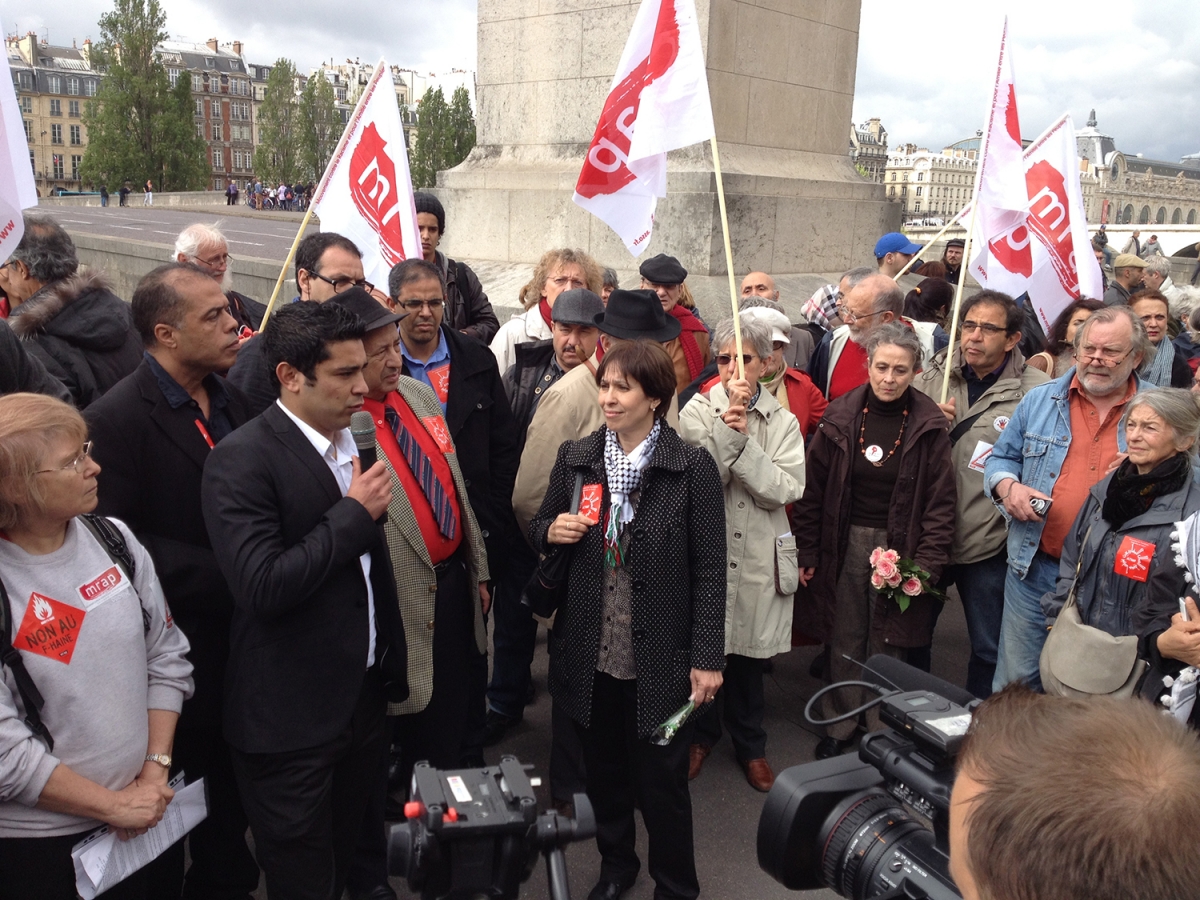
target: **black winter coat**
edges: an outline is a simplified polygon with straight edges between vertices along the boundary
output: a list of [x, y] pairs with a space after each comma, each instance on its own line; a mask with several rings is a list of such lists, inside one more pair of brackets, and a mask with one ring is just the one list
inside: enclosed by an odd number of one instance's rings
[[25, 344], [16, 338], [6, 321], [0, 320], [0, 395], [18, 392], [29, 392], [46, 394], [70, 403], [73, 398], [62, 383], [49, 374], [37, 357], [28, 351]]
[[[234, 599], [215, 558], [201, 510], [201, 484], [204, 465], [211, 451], [196, 424], [199, 410], [188, 404], [172, 410], [149, 364], [143, 360], [138, 369], [87, 409], [85, 416], [94, 445], [93, 456], [101, 465], [97, 512], [123, 520], [150, 554], [173, 615], [192, 646], [188, 656], [195, 668], [195, 694], [187, 701], [181, 727], [202, 726], [220, 727], [220, 705]], [[235, 429], [252, 418], [246, 397], [230, 384], [222, 382], [230, 397], [225, 412]]]
[[[626, 528], [631, 538], [625, 557], [632, 583], [632, 627], [637, 680], [637, 735], [644, 738], [688, 701], [691, 669], [721, 671], [725, 668], [726, 541], [723, 491], [715, 462], [706, 450], [688, 445], [664, 422], [653, 456], [643, 477], [636, 515]], [[551, 640], [550, 692], [567, 714], [586, 728], [589, 724], [601, 629], [604, 551], [602, 526], [593, 526], [573, 549], [567, 595], [558, 608]], [[569, 509], [576, 471], [583, 471], [585, 484], [603, 484], [601, 523], [610, 503], [603, 458], [606, 427], [582, 439], [561, 445], [541, 508], [530, 523], [531, 544], [543, 552], [548, 551], [547, 532], [555, 517]]]
[[135, 330], [129, 305], [112, 293], [104, 279], [96, 272], [76, 274], [48, 284], [13, 310], [8, 322], [15, 333], [27, 342], [27, 346], [51, 374], [68, 388], [77, 407], [83, 409], [136, 368], [142, 360], [142, 343]]
[[520, 445], [523, 449], [528, 428], [536, 410], [536, 402], [546, 390], [558, 380], [563, 373], [552, 365], [554, 354], [552, 339], [519, 343], [514, 348], [515, 362], [503, 376], [503, 384], [512, 408], [514, 419], [520, 435]]
[[[505, 569], [508, 541], [505, 530], [511, 527], [511, 499], [520, 457], [517, 431], [503, 386], [495, 357], [485, 345], [443, 324], [442, 331], [446, 338], [451, 358], [446, 414], [446, 422], [455, 445], [469, 500], [485, 540], [493, 581]], [[412, 375], [405, 362], [403, 374]]]
[[449, 258], [440, 252], [436, 252], [437, 263], [442, 270], [446, 286], [446, 300], [445, 321], [456, 330], [467, 334], [488, 345], [499, 329], [499, 321], [477, 276], [466, 264]]

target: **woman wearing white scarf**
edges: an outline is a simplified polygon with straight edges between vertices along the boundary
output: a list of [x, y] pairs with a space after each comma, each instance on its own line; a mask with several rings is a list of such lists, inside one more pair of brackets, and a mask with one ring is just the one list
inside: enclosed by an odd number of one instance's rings
[[[543, 553], [556, 545], [572, 545], [565, 598], [559, 602], [551, 637], [550, 691], [561, 708], [574, 722], [584, 748], [590, 800], [597, 820], [597, 842], [602, 858], [600, 880], [588, 896], [616, 900], [631, 887], [641, 866], [636, 853], [635, 803], [639, 802], [650, 842], [649, 871], [656, 883], [655, 897], [694, 898], [700, 894], [694, 859], [688, 767], [693, 721], [685, 721], [673, 740], [662, 746], [650, 739], [657, 728], [691, 698], [698, 706], [711, 700], [722, 683], [726, 602], [724, 501], [717, 466], [707, 451], [686, 444], [664, 419], [675, 390], [674, 366], [660, 344], [640, 339], [611, 345], [595, 375], [606, 426], [584, 438], [561, 445], [541, 509], [530, 523], [530, 542]], [[578, 513], [569, 512], [577, 479], [581, 485]]]
[[1151, 343], [1155, 349], [1154, 356], [1144, 362], [1138, 374], [1142, 380], [1154, 386], [1188, 388], [1192, 386], [1192, 372], [1182, 355], [1178, 353], [1168, 334], [1168, 324], [1170, 320], [1169, 304], [1167, 298], [1157, 290], [1143, 290], [1130, 297], [1130, 307], [1143, 323]]

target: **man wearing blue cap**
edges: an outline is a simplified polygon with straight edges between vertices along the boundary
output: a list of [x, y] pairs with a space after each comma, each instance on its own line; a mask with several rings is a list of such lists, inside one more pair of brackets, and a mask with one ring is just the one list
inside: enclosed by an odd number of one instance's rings
[[904, 235], [898, 232], [892, 232], [884, 235], [877, 241], [874, 252], [877, 262], [879, 273], [894, 279], [914, 255], [921, 250], [921, 246], [912, 242]]

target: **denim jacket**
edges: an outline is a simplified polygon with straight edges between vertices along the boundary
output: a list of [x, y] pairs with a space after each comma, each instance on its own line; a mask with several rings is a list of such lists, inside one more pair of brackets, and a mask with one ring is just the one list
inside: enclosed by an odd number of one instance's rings
[[[1026, 522], [1013, 520], [995, 496], [996, 485], [1005, 478], [1014, 478], [1028, 487], [1050, 496], [1071, 442], [1069, 389], [1076, 370], [1072, 368], [1058, 379], [1031, 389], [1019, 402], [1007, 426], [997, 441], [985, 465], [984, 492], [995, 504], [1008, 521], [1007, 547], [1009, 564], [1020, 578], [1024, 580], [1040, 542], [1045, 520]], [[1126, 452], [1125, 430], [1123, 421], [1117, 429], [1118, 452]], [[1138, 391], [1142, 390], [1142, 382], [1133, 374]]]

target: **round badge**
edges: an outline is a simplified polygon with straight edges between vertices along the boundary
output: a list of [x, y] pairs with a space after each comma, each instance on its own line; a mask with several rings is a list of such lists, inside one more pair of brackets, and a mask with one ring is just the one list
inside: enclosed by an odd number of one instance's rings
[[1003, 433], [1009, 422], [1009, 417], [1005, 416], [997, 416], [994, 421], [993, 426], [997, 433]]
[[868, 461], [872, 463], [878, 463], [883, 457], [883, 452], [881, 447], [873, 444], [867, 447], [865, 451], [865, 456]]

